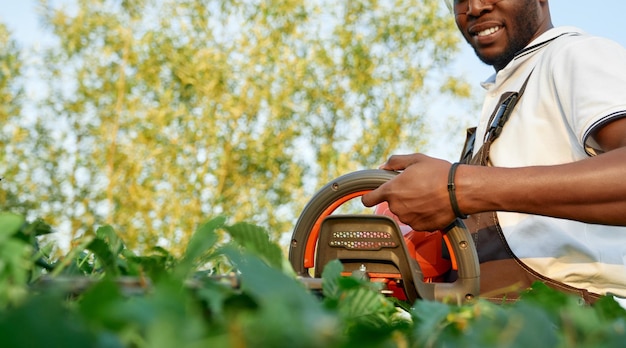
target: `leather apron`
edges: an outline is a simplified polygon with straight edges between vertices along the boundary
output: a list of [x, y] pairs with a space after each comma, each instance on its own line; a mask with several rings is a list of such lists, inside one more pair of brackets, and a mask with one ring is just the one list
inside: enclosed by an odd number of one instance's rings
[[[471, 233], [478, 253], [480, 264], [480, 280], [481, 298], [498, 303], [513, 301], [519, 298], [520, 293], [531, 287], [534, 282], [541, 281], [550, 287], [562, 292], [578, 296], [587, 303], [592, 303], [601, 296], [546, 277], [537, 272], [520, 260], [512, 251], [506, 240], [495, 211], [469, 215], [464, 221]], [[487, 166], [489, 162], [489, 153], [491, 145], [498, 137], [501, 131], [517, 102], [521, 97], [532, 72], [524, 83], [519, 92], [507, 92], [502, 95], [497, 107], [492, 114], [484, 141], [480, 149], [473, 155], [476, 133], [476, 127], [467, 130], [467, 136], [464, 149], [461, 155], [460, 163], [466, 164]]]

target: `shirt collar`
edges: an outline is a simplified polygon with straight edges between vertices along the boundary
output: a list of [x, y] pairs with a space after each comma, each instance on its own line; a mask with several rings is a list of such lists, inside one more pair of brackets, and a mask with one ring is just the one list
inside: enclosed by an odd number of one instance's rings
[[[526, 57], [532, 56], [533, 53], [548, 45], [551, 42], [559, 37], [566, 35], [580, 35], [584, 33], [582, 30], [572, 26], [563, 26], [559, 27], [551, 28], [532, 41], [523, 49], [517, 53], [513, 59], [503, 70], [507, 70], [512, 69], [517, 66], [520, 62], [524, 61]], [[481, 83], [482, 88], [487, 89], [496, 82], [497, 73], [494, 73]]]

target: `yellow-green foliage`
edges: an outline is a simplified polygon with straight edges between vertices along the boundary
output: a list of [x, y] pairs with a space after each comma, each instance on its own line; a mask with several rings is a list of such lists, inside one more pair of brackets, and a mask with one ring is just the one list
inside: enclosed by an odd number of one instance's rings
[[[37, 52], [32, 64], [41, 99], [13, 100], [14, 90], [0, 89], [2, 124], [0, 139], [7, 155], [0, 167], [6, 179], [2, 183], [0, 205], [23, 214], [41, 216], [56, 229], [72, 232], [72, 239], [101, 224], [115, 224], [131, 248], [140, 249], [155, 245], [172, 247], [175, 254], [188, 239], [195, 226], [207, 216], [225, 214], [235, 221], [247, 220], [267, 227], [277, 236], [291, 230], [297, 214], [317, 187], [345, 172], [376, 166], [398, 147], [417, 149], [425, 142], [423, 122], [430, 98], [441, 89], [445, 79], [438, 78], [456, 51], [459, 41], [452, 20], [440, 0], [335, 1], [325, 0], [240, 1], [228, 0], [88, 0], [56, 2], [40, 1], [40, 14], [46, 32], [52, 35], [51, 44]], [[0, 32], [2, 47], [0, 72], [11, 71], [0, 87], [10, 82], [20, 69], [6, 32]], [[448, 87], [453, 92], [465, 96], [465, 90]], [[28, 105], [28, 118], [19, 108]]]

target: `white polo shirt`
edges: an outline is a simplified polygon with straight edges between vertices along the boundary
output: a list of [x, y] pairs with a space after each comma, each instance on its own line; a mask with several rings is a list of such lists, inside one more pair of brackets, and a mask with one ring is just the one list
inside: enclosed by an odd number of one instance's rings
[[[609, 40], [589, 35], [574, 27], [562, 27], [549, 30], [534, 41], [506, 67], [482, 84], [487, 93], [477, 131], [475, 150], [479, 149], [491, 114], [501, 94], [507, 91], [518, 91], [529, 73], [533, 71], [525, 91], [498, 139], [492, 145], [490, 155], [491, 165], [501, 167], [517, 167], [539, 165], [553, 165], [577, 161], [600, 153], [596, 143], [587, 138], [594, 128], [617, 117], [626, 117], [626, 49]], [[626, 227], [615, 227], [589, 224], [568, 220], [515, 213], [499, 212], [498, 217], [509, 245], [519, 258], [539, 273], [567, 284], [601, 294], [612, 293], [626, 298]]]

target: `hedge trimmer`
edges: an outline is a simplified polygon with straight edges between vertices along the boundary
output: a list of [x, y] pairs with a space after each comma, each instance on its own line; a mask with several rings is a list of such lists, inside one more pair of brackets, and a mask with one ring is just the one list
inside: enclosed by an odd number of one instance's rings
[[[343, 267], [342, 275], [355, 276], [379, 283], [383, 294], [412, 303], [418, 299], [461, 302], [475, 298], [479, 293], [479, 264], [476, 250], [470, 234], [461, 220], [456, 220], [446, 231], [428, 232], [411, 231], [410, 227], [402, 224], [387, 210], [385, 205], [379, 205], [374, 214], [340, 214], [338, 208], [355, 198], [375, 189], [395, 176], [396, 172], [380, 170], [364, 170], [347, 174], [328, 183], [315, 194], [303, 210], [294, 228], [289, 249], [289, 260], [300, 281], [311, 291], [322, 292], [322, 274], [326, 265], [333, 260], [339, 260]], [[44, 277], [39, 278], [39, 286], [62, 284], [70, 293], [80, 293], [98, 281], [98, 277]], [[96, 238], [100, 243], [90, 242], [87, 248], [93, 250], [109, 268], [117, 268], [116, 256], [121, 250], [114, 250], [103, 240]], [[116, 281], [120, 287], [134, 293], [150, 288], [146, 278], [128, 277], [117, 277]], [[210, 277], [234, 288], [239, 288], [239, 277], [233, 273], [228, 275]], [[194, 246], [193, 250], [204, 254], [205, 241], [201, 246]], [[446, 280], [451, 273], [456, 277]], [[208, 240], [210, 247], [215, 241]]]
[[[447, 230], [433, 233], [412, 231], [404, 236], [399, 222], [389, 213], [385, 213], [385, 207], [379, 207], [376, 214], [333, 214], [341, 205], [378, 187], [395, 176], [396, 172], [380, 170], [364, 170], [347, 174], [328, 183], [317, 192], [305, 207], [295, 226], [289, 250], [289, 260], [300, 279], [311, 289], [320, 289], [323, 269], [329, 261], [338, 259], [343, 265], [345, 275], [352, 275], [383, 283], [383, 293], [411, 303], [418, 299], [467, 301], [479, 295], [479, 265], [477, 253], [470, 234], [461, 220], [456, 220]], [[449, 264], [458, 277], [453, 282], [443, 282], [440, 277], [432, 277], [441, 263], [447, 261], [441, 250], [449, 251]], [[427, 241], [424, 251], [415, 250], [415, 236]], [[429, 241], [430, 236], [443, 236], [445, 248], [437, 237]]]

